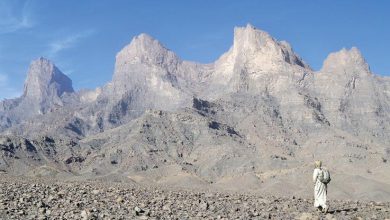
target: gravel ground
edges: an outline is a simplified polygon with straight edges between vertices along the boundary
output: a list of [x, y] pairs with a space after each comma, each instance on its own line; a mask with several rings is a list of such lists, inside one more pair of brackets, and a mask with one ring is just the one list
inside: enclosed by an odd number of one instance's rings
[[288, 198], [260, 195], [251, 195], [246, 193], [213, 192], [207, 191], [203, 192], [177, 189], [145, 188], [136, 185], [105, 182], [62, 182], [50, 180], [43, 180], [11, 177], [6, 175], [0, 175], [0, 219], [390, 219], [390, 202], [385, 203], [362, 201], [329, 201], [330, 207], [329, 213], [325, 214], [316, 211], [312, 206], [313, 200], [293, 197]]

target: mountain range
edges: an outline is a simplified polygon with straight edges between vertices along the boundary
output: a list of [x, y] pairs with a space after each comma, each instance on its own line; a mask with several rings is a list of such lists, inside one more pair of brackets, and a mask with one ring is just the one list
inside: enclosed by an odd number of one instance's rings
[[257, 191], [274, 194], [312, 195], [311, 176], [315, 160], [322, 160], [331, 172], [332, 180], [329, 192], [331, 197], [376, 200], [389, 200], [390, 190], [390, 78], [373, 74], [363, 56], [357, 48], [345, 49], [329, 54], [320, 71], [315, 71], [298, 56], [287, 42], [277, 40], [264, 31], [249, 25], [234, 28], [234, 42], [230, 49], [214, 62], [207, 64], [185, 61], [147, 34], [138, 35], [116, 55], [115, 69], [111, 82], [94, 90], [74, 91], [71, 79], [59, 70], [52, 61], [41, 57], [30, 64], [22, 97], [0, 101], [0, 170], [10, 174], [48, 178], [86, 179], [97, 179], [135, 182], [141, 184]]

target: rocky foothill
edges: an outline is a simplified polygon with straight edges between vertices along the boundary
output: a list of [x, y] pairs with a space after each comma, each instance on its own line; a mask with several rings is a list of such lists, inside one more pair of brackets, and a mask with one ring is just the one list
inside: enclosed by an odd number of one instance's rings
[[146, 188], [128, 183], [98, 182], [81, 182], [59, 181], [19, 178], [2, 175], [0, 179], [0, 219], [390, 219], [390, 202], [351, 201], [329, 200], [330, 208], [329, 213], [325, 214], [317, 211], [312, 207], [312, 199], [293, 197], [287, 198], [236, 192], [224, 192], [193, 190], [186, 190], [167, 188]]
[[[298, 56], [287, 42], [277, 40], [268, 33], [249, 25], [234, 28], [232, 47], [213, 62], [204, 64], [184, 60], [151, 36], [144, 34], [135, 37], [116, 56], [112, 80], [95, 89], [74, 91], [70, 78], [45, 57], [31, 62], [21, 97], [0, 101], [0, 219], [215, 219], [219, 218], [232, 219], [384, 219], [389, 218], [390, 186], [390, 78], [373, 73], [358, 48], [345, 49], [329, 54], [321, 70], [315, 71]], [[330, 214], [321, 214], [312, 209], [311, 180], [314, 160], [321, 160], [332, 174], [328, 198], [341, 201], [330, 201]], [[112, 183], [122, 179], [126, 184]], [[228, 193], [227, 189], [238, 193]]]
[[358, 48], [345, 49], [329, 54], [321, 70], [315, 71], [298, 56], [287, 42], [277, 40], [268, 33], [249, 24], [247, 26], [234, 28], [232, 46], [213, 63], [203, 64], [184, 60], [148, 34], [137, 35], [117, 53], [111, 82], [91, 90], [74, 90], [71, 79], [51, 61], [45, 58], [40, 58], [31, 62], [21, 97], [0, 101], [0, 171], [9, 175], [83, 180], [111, 176], [121, 176], [142, 185], [146, 183], [194, 188], [199, 186], [207, 187], [211, 184], [223, 190], [259, 190], [278, 196], [281, 188], [285, 190], [282, 195], [289, 194], [300, 196], [307, 195], [313, 162], [319, 159], [332, 171], [332, 198], [339, 199], [389, 201], [390, 195], [390, 113], [390, 78], [374, 74]]

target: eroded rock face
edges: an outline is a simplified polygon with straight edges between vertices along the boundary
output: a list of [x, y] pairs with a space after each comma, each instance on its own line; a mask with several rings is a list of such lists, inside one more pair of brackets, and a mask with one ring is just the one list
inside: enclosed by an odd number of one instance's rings
[[64, 74], [50, 61], [44, 58], [40, 58], [32, 62], [29, 68], [26, 81], [25, 82], [23, 96], [24, 98], [34, 100], [38, 102], [43, 102], [47, 100], [55, 99], [61, 97], [65, 92], [70, 93], [74, 92], [71, 79]]
[[[180, 185], [185, 187], [202, 186], [229, 189], [252, 189], [260, 187], [263, 191], [278, 193], [282, 189], [289, 193], [306, 194], [311, 185], [305, 178], [310, 179], [311, 164], [314, 159], [322, 159], [330, 167], [336, 178], [334, 184], [339, 197], [350, 195], [356, 198], [382, 199], [390, 194], [390, 177], [386, 172], [390, 163], [388, 144], [390, 140], [390, 81], [388, 77], [379, 77], [371, 72], [361, 53], [355, 48], [330, 54], [320, 71], [315, 72], [296, 54], [287, 42], [277, 40], [265, 32], [250, 25], [234, 29], [233, 47], [212, 64], [201, 64], [182, 60], [159, 42], [146, 34], [137, 36], [117, 54], [114, 73], [111, 82], [96, 90], [73, 92], [70, 79], [60, 72], [49, 60], [41, 59], [33, 62], [30, 68], [23, 97], [0, 102], [0, 126], [2, 134], [23, 136], [35, 146], [36, 152], [33, 156], [43, 161], [37, 162], [20, 163], [8, 153], [12, 147], [8, 144], [0, 145], [5, 153], [1, 163], [5, 172], [14, 173], [19, 164], [32, 164], [39, 172], [43, 165], [55, 167], [56, 174], [71, 171], [83, 177], [103, 176], [110, 173], [131, 179], [142, 184]], [[61, 145], [61, 153], [56, 153], [47, 149], [59, 151], [50, 141], [39, 139], [42, 135], [52, 138], [57, 145]], [[22, 161], [31, 154], [23, 148], [17, 148]], [[365, 182], [355, 187], [344, 186], [343, 182]], [[384, 193], [367, 195], [363, 192], [379, 191]], [[60, 142], [69, 138], [75, 141]]]
[[220, 72], [234, 72], [234, 68], [241, 69], [245, 68], [249, 71], [264, 72], [271, 72], [286, 71], [286, 68], [297, 65], [303, 68], [309, 68], [293, 51], [291, 47], [287, 42], [283, 41], [280, 42], [275, 39], [266, 32], [258, 29], [248, 24], [246, 27], [236, 27], [234, 30], [234, 40], [233, 45], [228, 52], [223, 55], [217, 62], [217, 68], [225, 68]]
[[44, 58], [39, 58], [31, 63], [28, 72], [24, 87], [24, 91], [20, 103], [15, 110], [24, 111], [22, 110], [28, 109], [29, 110], [25, 113], [26, 117], [36, 114], [38, 115], [45, 114], [55, 108], [62, 107], [64, 103], [61, 97], [67, 93], [70, 94], [74, 92], [71, 79], [64, 74], [50, 61]]
[[369, 67], [365, 60], [357, 48], [353, 48], [349, 50], [343, 49], [338, 52], [330, 54], [324, 62], [323, 68], [319, 72], [315, 74], [315, 79], [311, 90], [316, 93], [322, 104], [323, 110], [329, 119], [330, 123], [337, 127], [354, 133], [359, 135], [378, 136], [387, 136], [382, 132], [388, 132], [389, 127], [389, 116], [383, 112], [390, 112], [390, 100], [386, 91], [386, 81], [370, 72]]
[[134, 37], [130, 44], [125, 47], [117, 54], [116, 59], [115, 69], [112, 82], [112, 89], [115, 95], [120, 96], [129, 91], [134, 89], [135, 86], [164, 91], [165, 89], [167, 94], [174, 89], [172, 85], [175, 79], [169, 79], [168, 74], [173, 73], [180, 60], [175, 54], [162, 46], [159, 42], [148, 35], [142, 33], [141, 35]]
[[362, 74], [371, 74], [369, 67], [360, 51], [355, 47], [353, 47], [349, 50], [344, 48], [340, 51], [329, 54], [329, 55], [324, 62], [321, 72], [340, 74], [354, 72]]
[[23, 95], [20, 98], [5, 100], [0, 103], [0, 131], [1, 131], [18, 124], [23, 121], [38, 115], [42, 115], [60, 108], [64, 107], [64, 103], [63, 96], [72, 95], [74, 92], [71, 79], [64, 74], [50, 61], [42, 57], [31, 62], [27, 75], [26, 81], [25, 82]]

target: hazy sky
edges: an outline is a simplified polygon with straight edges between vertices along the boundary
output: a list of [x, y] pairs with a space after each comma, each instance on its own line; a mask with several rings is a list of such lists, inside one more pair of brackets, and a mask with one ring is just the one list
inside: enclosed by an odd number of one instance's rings
[[123, 0], [0, 0], [0, 99], [21, 96], [24, 81], [29, 64], [32, 60], [42, 56], [49, 58], [65, 73], [72, 79], [75, 89], [92, 88], [103, 85], [111, 79], [113, 71], [116, 53], [140, 33], [147, 33], [157, 39], [164, 45], [175, 52], [183, 59], [206, 63], [213, 62], [232, 45], [234, 26], [243, 26], [249, 23], [260, 29], [267, 31], [278, 40], [287, 40], [303, 59], [316, 70], [320, 69], [323, 61], [330, 52], [337, 51], [344, 47], [348, 48], [355, 46], [361, 50], [374, 73], [390, 76], [390, 1], [331, 0], [276, 0], [272, 1], [248, 0], [235, 1], [221, 0], [198, 0], [154, 1], [142, 0], [137, 1]]

